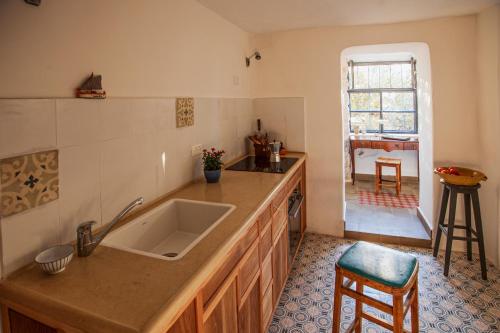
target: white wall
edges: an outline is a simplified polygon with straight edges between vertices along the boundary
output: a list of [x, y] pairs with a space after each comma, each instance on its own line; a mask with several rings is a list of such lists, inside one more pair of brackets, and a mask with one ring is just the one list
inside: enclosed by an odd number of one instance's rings
[[185, 96], [212, 97], [249, 97], [251, 85], [251, 74], [255, 67], [245, 67], [244, 57], [250, 53], [249, 34], [220, 17], [194, 0], [150, 0], [146, 2], [133, 0], [96, 0], [74, 1], [43, 0], [39, 7], [31, 6], [20, 0], [1, 0], [0, 5], [0, 76], [5, 79], [0, 81], [0, 97], [12, 98], [25, 97], [74, 97], [74, 89], [92, 72], [103, 74], [103, 84], [109, 96], [120, 97], [162, 97]]
[[[309, 207], [308, 226], [310, 230], [339, 236], [343, 235], [342, 205], [343, 172], [342, 157], [343, 153], [342, 136], [340, 65], [339, 61], [342, 50], [352, 46], [414, 42], [424, 42], [429, 46], [432, 69], [433, 143], [434, 148], [433, 157], [436, 164], [453, 162], [471, 166], [478, 166], [479, 157], [476, 107], [477, 77], [475, 44], [476, 40], [476, 16], [471, 16], [448, 18], [396, 24], [308, 29], [264, 34], [255, 37], [254, 44], [261, 52], [262, 56], [254, 86], [255, 94], [260, 97], [304, 96], [306, 101], [306, 131], [307, 151], [309, 155], [308, 182]], [[496, 262], [496, 246], [492, 245], [488, 250], [488, 257]], [[437, 190], [433, 196], [434, 202], [439, 202], [438, 194], [440, 190], [435, 176], [433, 180]], [[432, 168], [431, 161], [425, 168]]]
[[0, 99], [0, 159], [25, 153], [55, 148], [59, 149], [59, 177], [60, 195], [59, 200], [1, 219], [2, 245], [2, 256], [5, 275], [32, 261], [37, 252], [51, 245], [73, 241], [76, 237], [76, 228], [79, 223], [90, 220], [96, 220], [99, 226], [106, 223], [128, 203], [141, 195], [148, 202], [202, 175], [201, 157], [191, 157], [191, 145], [202, 144], [206, 149], [213, 146], [227, 150], [226, 160], [231, 160], [246, 153], [246, 137], [255, 130], [252, 99], [195, 98], [195, 125], [191, 127], [175, 128], [175, 99], [111, 98], [103, 101], [76, 99]]
[[481, 155], [480, 162], [481, 168], [487, 175], [489, 179], [483, 185], [480, 191], [481, 209], [485, 233], [485, 241], [488, 248], [494, 247], [500, 252], [499, 240], [500, 236], [500, 216], [499, 212], [500, 198], [500, 150], [498, 146], [500, 139], [500, 38], [500, 5], [481, 12], [478, 16], [477, 46], [478, 54], [477, 62], [478, 74], [478, 119], [480, 144], [479, 149]]
[[272, 140], [282, 141], [287, 150], [292, 151], [306, 151], [305, 132], [305, 121], [304, 98], [262, 98], [254, 99], [253, 103], [255, 115], [257, 119], [261, 119], [262, 131], [269, 132], [270, 138]]

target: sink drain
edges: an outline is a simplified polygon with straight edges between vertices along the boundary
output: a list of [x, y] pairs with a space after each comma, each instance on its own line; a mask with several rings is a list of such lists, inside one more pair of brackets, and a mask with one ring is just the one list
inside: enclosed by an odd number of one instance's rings
[[162, 255], [163, 256], [170, 258], [173, 258], [177, 256], [179, 254], [174, 252], [173, 252], [169, 252]]

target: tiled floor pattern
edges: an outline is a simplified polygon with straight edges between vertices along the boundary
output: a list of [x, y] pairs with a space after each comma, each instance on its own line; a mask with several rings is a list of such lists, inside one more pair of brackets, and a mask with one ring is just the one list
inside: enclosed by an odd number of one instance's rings
[[[350, 183], [346, 183], [346, 203], [345, 226], [347, 231], [359, 232], [392, 236], [422, 239], [429, 239], [428, 235], [417, 216], [415, 208], [399, 208], [360, 204], [359, 201], [359, 196], [362, 191], [373, 191], [374, 187], [373, 181], [367, 181], [357, 180], [354, 186]], [[402, 187], [402, 194], [415, 197], [418, 201], [418, 183], [405, 183]], [[394, 191], [391, 189], [383, 189], [384, 193]]]
[[[442, 252], [435, 260], [430, 250], [406, 247], [394, 247], [413, 254], [418, 258], [420, 267], [419, 274], [419, 286], [420, 332], [440, 332], [487, 333], [500, 332], [500, 271], [491, 265], [488, 266], [489, 281], [483, 281], [480, 276], [480, 266], [477, 257], [470, 263], [462, 253], [453, 253], [449, 277], [442, 276], [443, 258]], [[353, 241], [339, 239], [329, 236], [307, 233], [298, 254], [269, 328], [269, 333], [300, 333], [331, 332], [332, 320], [333, 289], [335, 276], [334, 265], [342, 253]], [[343, 296], [341, 331], [344, 332], [354, 317], [354, 301], [350, 297]], [[363, 333], [376, 333], [389, 331], [363, 320]], [[391, 298], [377, 291], [368, 289], [372, 296], [388, 302]], [[365, 311], [391, 321], [391, 316], [384, 315], [366, 306]], [[410, 330], [410, 315], [406, 315], [405, 328]]]

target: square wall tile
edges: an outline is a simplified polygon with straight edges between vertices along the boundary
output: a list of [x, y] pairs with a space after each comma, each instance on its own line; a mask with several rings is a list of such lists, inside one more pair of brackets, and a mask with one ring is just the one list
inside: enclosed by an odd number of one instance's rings
[[179, 129], [179, 127], [194, 126], [194, 98], [186, 97], [188, 98], [176, 98], [176, 125]]
[[35, 151], [47, 150], [56, 148], [56, 126], [55, 101], [48, 99], [0, 99], [0, 158], [10, 157]]
[[45, 204], [58, 198], [59, 194], [59, 175], [58, 150], [47, 151], [8, 158], [0, 160], [0, 196], [1, 200], [0, 211], [0, 216], [4, 217], [16, 214], [29, 209]]
[[58, 211], [58, 201], [54, 201], [45, 205], [11, 216], [2, 219], [1, 224], [2, 241], [3, 269], [3, 275], [4, 277], [16, 270], [32, 262], [37, 254], [41, 251], [51, 246], [60, 244], [59, 220]]
[[80, 99], [60, 99], [56, 100], [57, 130], [57, 143], [58, 147], [65, 147], [86, 144], [94, 142], [98, 142], [101, 138], [101, 108], [102, 100]]
[[101, 225], [100, 176], [100, 144], [89, 144], [87, 145], [62, 148], [59, 152], [59, 162], [60, 196], [59, 200], [61, 228], [61, 237], [63, 242], [70, 242], [76, 238], [76, 229], [79, 224], [86, 221], [96, 221], [99, 227]]

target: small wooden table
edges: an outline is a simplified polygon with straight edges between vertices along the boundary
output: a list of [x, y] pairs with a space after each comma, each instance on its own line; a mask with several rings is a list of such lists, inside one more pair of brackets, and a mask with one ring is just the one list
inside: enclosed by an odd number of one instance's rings
[[382, 149], [388, 152], [395, 150], [412, 150], [417, 152], [417, 167], [419, 170], [419, 154], [419, 145], [418, 138], [412, 138], [408, 141], [401, 141], [397, 140], [385, 139], [379, 136], [371, 135], [350, 135], [351, 174], [352, 184], [354, 184], [355, 180], [355, 157], [354, 153], [357, 148], [378, 149]]

